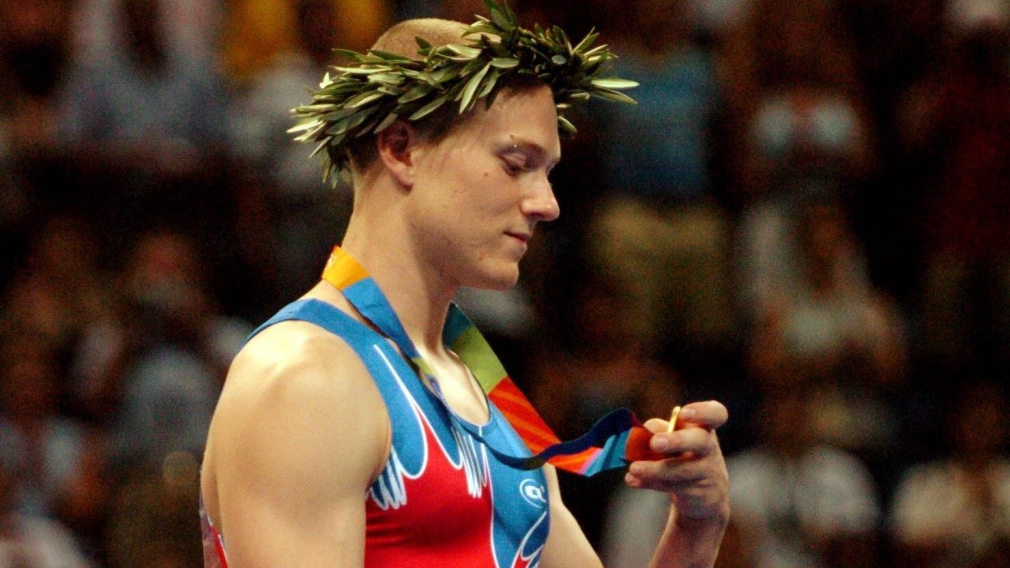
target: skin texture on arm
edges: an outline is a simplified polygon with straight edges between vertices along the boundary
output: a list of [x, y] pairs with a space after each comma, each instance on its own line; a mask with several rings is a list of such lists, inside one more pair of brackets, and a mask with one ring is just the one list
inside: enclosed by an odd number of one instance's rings
[[[728, 419], [727, 409], [716, 401], [687, 404], [680, 414], [677, 431], [667, 432], [668, 421], [654, 419], [644, 425], [655, 434], [650, 442], [653, 450], [670, 456], [660, 461], [638, 461], [631, 464], [625, 480], [630, 487], [663, 491], [670, 496], [671, 508], [666, 528], [650, 564], [654, 568], [704, 568], [713, 566], [729, 519], [728, 474], [715, 431]], [[542, 564], [545, 568], [575, 568], [602, 566], [574, 519], [562, 503], [558, 488], [556, 472], [548, 465], [547, 474], [551, 499], [551, 532], [544, 552]]]
[[543, 469], [547, 480], [550, 509], [550, 531], [541, 560], [542, 568], [602, 568], [602, 564], [575, 518], [563, 503], [556, 471], [554, 466], [548, 465]]
[[365, 492], [386, 459], [390, 427], [384, 404], [367, 371], [350, 347], [329, 333], [305, 322], [284, 322], [268, 328], [249, 342], [232, 366], [211, 427], [202, 484], [206, 510], [224, 537], [230, 568], [251, 568], [285, 566], [341, 568], [363, 566], [365, 523]]

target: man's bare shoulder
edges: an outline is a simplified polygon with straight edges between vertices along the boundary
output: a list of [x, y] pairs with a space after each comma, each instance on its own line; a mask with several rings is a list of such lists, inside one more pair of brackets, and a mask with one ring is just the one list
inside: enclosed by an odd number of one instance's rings
[[[326, 377], [340, 376], [347, 377], [368, 375], [364, 365], [351, 347], [340, 337], [309, 322], [297, 321], [287, 321], [270, 326], [259, 333], [246, 344], [233, 361], [226, 382], [226, 388], [244, 392], [264, 389], [283, 388], [287, 386], [312, 387], [313, 381], [322, 381], [317, 387], [334, 387]], [[299, 384], [288, 385], [293, 381]]]
[[391, 428], [381, 395], [355, 351], [339, 337], [308, 322], [287, 321], [268, 327], [249, 341], [232, 363], [211, 425], [203, 467], [202, 489], [206, 510], [229, 541], [229, 555], [246, 558], [264, 553], [263, 526], [303, 535], [319, 530], [318, 519], [343, 518], [355, 526], [364, 523], [361, 497], [385, 463]]
[[211, 429], [211, 442], [226, 429], [231, 437], [255, 431], [257, 435], [271, 435], [277, 431], [259, 432], [264, 424], [271, 422], [283, 423], [294, 418], [306, 425], [332, 432], [355, 428], [347, 419], [353, 416], [359, 425], [384, 431], [388, 426], [383, 401], [363, 362], [349, 345], [339, 337], [311, 323], [298, 321], [287, 321], [268, 327], [249, 341], [235, 358], [229, 371], [215, 414]]
[[[315, 324], [303, 321], [283, 321], [266, 328], [243, 347], [232, 363], [214, 414], [207, 443], [207, 455], [211, 472], [224, 462], [240, 463], [245, 461], [274, 460], [276, 451], [297, 452], [301, 446], [313, 456], [314, 463], [326, 459], [327, 449], [333, 447], [332, 438], [338, 434], [349, 442], [377, 449], [375, 459], [381, 458], [389, 425], [389, 419], [379, 390], [361, 359], [344, 341]], [[371, 463], [367, 468], [370, 473], [376, 464]]]

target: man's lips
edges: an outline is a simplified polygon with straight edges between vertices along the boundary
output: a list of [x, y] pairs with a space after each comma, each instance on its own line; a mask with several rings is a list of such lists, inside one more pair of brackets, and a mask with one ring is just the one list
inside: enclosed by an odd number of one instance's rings
[[506, 232], [507, 235], [516, 239], [524, 243], [524, 244], [528, 242], [532, 235], [526, 233]]

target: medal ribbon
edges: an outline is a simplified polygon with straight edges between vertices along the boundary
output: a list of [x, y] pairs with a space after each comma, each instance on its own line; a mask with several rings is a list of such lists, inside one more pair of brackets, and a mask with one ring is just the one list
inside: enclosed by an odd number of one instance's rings
[[527, 446], [533, 456], [515, 456], [497, 449], [486, 443], [478, 428], [457, 417], [445, 402], [429, 365], [423, 360], [382, 291], [361, 265], [343, 249], [335, 247], [323, 272], [323, 279], [338, 289], [360, 314], [394, 343], [429, 380], [437, 397], [441, 400], [453, 422], [484, 442], [495, 457], [507, 465], [520, 469], [536, 469], [548, 463], [568, 472], [588, 476], [641, 459], [663, 459], [663, 455], [652, 452], [647, 445], [651, 435], [628, 409], [615, 410], [600, 420], [583, 437], [563, 443], [543, 420], [511, 379], [487, 342], [476, 326], [452, 303], [443, 331], [443, 341], [468, 367], [489, 400], [499, 409]]

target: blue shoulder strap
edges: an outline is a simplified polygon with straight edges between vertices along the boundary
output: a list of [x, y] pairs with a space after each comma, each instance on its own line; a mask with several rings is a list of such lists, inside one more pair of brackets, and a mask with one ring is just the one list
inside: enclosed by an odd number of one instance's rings
[[[285, 307], [253, 332], [247, 341], [269, 326], [286, 321], [303, 321], [314, 324], [341, 338], [354, 350], [372, 377], [384, 401], [392, 426], [393, 446], [391, 451], [395, 452], [397, 466], [411, 475], [419, 474], [424, 468], [425, 460], [424, 443], [411, 443], [415, 440], [424, 440], [420, 418], [416, 418], [412, 406], [417, 404], [417, 411], [426, 416], [440, 415], [442, 419], [427, 422], [441, 444], [452, 445], [455, 438], [452, 431], [450, 415], [446, 409], [438, 405], [437, 400], [418, 380], [400, 380], [409, 377], [416, 377], [416, 372], [382, 335], [334, 306], [318, 300], [309, 299], [294, 302]], [[378, 500], [386, 499], [391, 492], [382, 488], [397, 487], [397, 476], [401, 472], [385, 469], [372, 486]]]
[[342, 338], [354, 350], [373, 376], [380, 376], [385, 364], [373, 349], [369, 348], [382, 338], [373, 330], [337, 308], [325, 302], [313, 299], [306, 299], [290, 303], [253, 331], [246, 340], [246, 344], [254, 337], [268, 327], [286, 321], [303, 321], [314, 324]]

